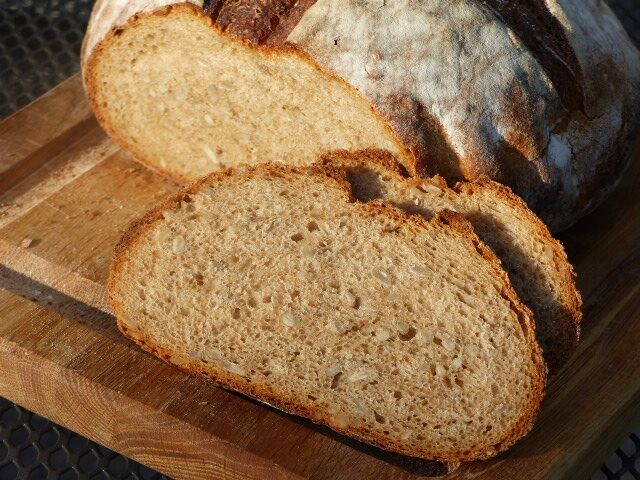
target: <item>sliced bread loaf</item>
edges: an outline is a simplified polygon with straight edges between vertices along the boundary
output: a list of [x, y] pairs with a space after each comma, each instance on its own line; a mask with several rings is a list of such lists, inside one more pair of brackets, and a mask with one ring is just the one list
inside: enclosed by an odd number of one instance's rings
[[367, 442], [408, 455], [448, 461], [488, 458], [506, 449], [531, 429], [542, 399], [546, 381], [546, 371], [530, 311], [519, 300], [494, 254], [478, 238], [467, 221], [457, 213], [446, 212], [428, 221], [380, 203], [356, 202], [342, 172], [325, 166], [303, 168], [265, 165], [212, 174], [147, 214], [130, 228], [117, 248], [109, 283], [110, 296], [122, 331], [141, 346], [187, 371], [204, 374], [222, 385]]
[[379, 199], [412, 214], [419, 214], [428, 219], [445, 209], [460, 212], [471, 222], [476, 233], [498, 256], [521, 300], [533, 311], [537, 326], [537, 338], [543, 349], [550, 371], [556, 373], [574, 351], [579, 338], [582, 300], [575, 284], [575, 274], [561, 243], [554, 238], [541, 220], [508, 188], [490, 180], [471, 183], [461, 182], [451, 189], [440, 176], [429, 179], [407, 178], [401, 166], [388, 153], [370, 150], [361, 152], [336, 152], [324, 156], [324, 162], [345, 168], [357, 199], [364, 201]]
[[593, 208], [616, 183], [628, 161], [640, 122], [640, 56], [615, 16], [602, 0], [554, 0], [518, 2], [499, 0], [396, 0], [392, 2], [349, 0], [97, 0], [89, 25], [83, 49], [83, 74], [91, 102], [102, 125], [140, 160], [175, 177], [193, 179], [241, 161], [253, 163], [260, 159], [298, 164], [314, 161], [315, 155], [334, 148], [385, 148], [420, 175], [440, 174], [451, 180], [478, 180], [486, 175], [511, 187], [554, 229], [562, 229]]

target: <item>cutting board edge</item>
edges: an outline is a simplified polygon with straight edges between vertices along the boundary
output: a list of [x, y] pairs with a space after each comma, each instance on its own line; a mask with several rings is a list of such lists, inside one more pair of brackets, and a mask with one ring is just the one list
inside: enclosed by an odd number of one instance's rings
[[[5, 398], [117, 452], [177, 479], [193, 480], [226, 479], [260, 480], [266, 478], [277, 480], [299, 480], [305, 478], [284, 469], [278, 465], [229, 443], [174, 417], [145, 405], [84, 377], [7, 339], [0, 337], [0, 395]], [[139, 425], [139, 437], [127, 436], [119, 429], [120, 420], [127, 417], [130, 424]], [[88, 408], [92, 410], [94, 418], [103, 419], [101, 428], [90, 428], [80, 414]], [[149, 445], [157, 444], [176, 437], [172, 444], [176, 450], [148, 449]], [[176, 438], [186, 436], [188, 440]]]

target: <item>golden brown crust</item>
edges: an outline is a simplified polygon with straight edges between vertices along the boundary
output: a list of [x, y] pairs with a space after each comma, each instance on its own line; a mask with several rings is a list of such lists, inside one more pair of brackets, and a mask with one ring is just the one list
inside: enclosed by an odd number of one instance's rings
[[270, 37], [277, 25], [286, 19], [296, 0], [236, 0], [232, 2], [221, 0], [211, 2], [211, 7], [204, 9], [219, 26], [225, 31], [239, 38], [256, 43], [263, 43]]
[[381, 114], [358, 89], [314, 60], [303, 50], [295, 45], [287, 43], [272, 45], [260, 45], [250, 41], [241, 39], [226, 33], [199, 7], [190, 3], [179, 3], [166, 6], [153, 11], [132, 16], [125, 25], [114, 26], [106, 37], [96, 45], [87, 60], [83, 74], [88, 97], [96, 117], [102, 127], [120, 146], [130, 152], [134, 158], [148, 167], [182, 184], [189, 184], [190, 179], [160, 166], [151, 158], [146, 155], [119, 135], [117, 129], [113, 128], [108, 116], [108, 109], [106, 105], [102, 105], [98, 99], [97, 87], [99, 83], [97, 76], [97, 66], [102, 53], [117, 36], [125, 29], [134, 28], [147, 17], [154, 16], [164, 17], [174, 13], [192, 15], [200, 19], [220, 35], [225, 36], [230, 42], [235, 42], [248, 48], [257, 50], [267, 57], [282, 56], [294, 56], [309, 64], [321, 74], [339, 83], [351, 91], [352, 95], [361, 98], [371, 105], [372, 113], [394, 140], [398, 150], [404, 154], [404, 159], [411, 174], [417, 174], [416, 158], [412, 152], [406, 147], [396, 132]]
[[276, 44], [285, 42], [289, 35], [300, 21], [305, 13], [315, 4], [317, 0], [297, 0], [292, 8], [288, 13], [287, 17], [280, 22], [269, 37], [266, 43], [269, 44]]
[[189, 373], [205, 375], [224, 387], [243, 393], [289, 413], [305, 416], [317, 423], [324, 424], [336, 431], [388, 450], [411, 456], [448, 462], [465, 461], [489, 458], [507, 449], [531, 430], [539, 411], [546, 387], [546, 369], [541, 350], [535, 339], [535, 329], [531, 313], [519, 300], [497, 258], [480, 240], [467, 220], [461, 215], [448, 211], [430, 221], [416, 215], [408, 215], [400, 210], [385, 204], [375, 202], [356, 204], [364, 215], [378, 216], [383, 215], [398, 220], [411, 229], [438, 228], [454, 230], [471, 243], [475, 248], [490, 264], [496, 275], [504, 284], [503, 294], [520, 320], [524, 337], [531, 351], [531, 360], [532, 390], [529, 396], [528, 409], [501, 442], [495, 445], [487, 445], [465, 452], [445, 453], [433, 450], [407, 447], [399, 442], [391, 441], [364, 428], [347, 428], [336, 422], [328, 412], [324, 412], [298, 398], [290, 397], [267, 386], [247, 382], [242, 376], [230, 373], [210, 364], [183, 357], [180, 353], [167, 350], [156, 344], [142, 332], [126, 323], [126, 314], [116, 295], [123, 266], [131, 249], [166, 211], [178, 207], [181, 201], [188, 201], [188, 197], [224, 178], [243, 172], [265, 172], [269, 174], [297, 174], [316, 175], [326, 180], [334, 181], [343, 189], [348, 200], [353, 201], [353, 195], [343, 172], [333, 166], [315, 166], [304, 168], [270, 164], [256, 166], [210, 174], [179, 193], [170, 197], [139, 220], [133, 223], [116, 247], [108, 284], [109, 294], [121, 331], [146, 350]]
[[550, 371], [555, 374], [568, 360], [574, 352], [580, 337], [580, 326], [582, 319], [582, 297], [576, 286], [576, 274], [561, 242], [553, 237], [546, 224], [528, 208], [525, 202], [508, 187], [491, 180], [487, 178], [478, 182], [458, 182], [453, 189], [457, 192], [463, 192], [471, 195], [480, 190], [487, 190], [518, 211], [521, 218], [525, 218], [539, 235], [544, 239], [546, 245], [550, 246], [553, 251], [553, 258], [561, 284], [564, 288], [562, 294], [564, 311], [556, 313], [564, 317], [563, 325], [573, 325], [572, 331], [564, 331], [554, 346], [555, 348], [548, 352], [546, 358]]
[[376, 106], [416, 158], [416, 174], [426, 177], [439, 173], [449, 178], [464, 178], [459, 159], [446, 130], [437, 118], [430, 113], [428, 108], [418, 99], [406, 93], [398, 93], [388, 96], [383, 100], [379, 100]]

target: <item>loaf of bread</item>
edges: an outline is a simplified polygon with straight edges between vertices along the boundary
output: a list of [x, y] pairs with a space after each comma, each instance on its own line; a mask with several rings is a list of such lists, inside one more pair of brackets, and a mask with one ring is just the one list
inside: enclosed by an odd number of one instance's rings
[[348, 0], [192, 0], [183, 4], [170, 0], [97, 1], [83, 49], [84, 80], [97, 117], [108, 132], [140, 160], [179, 179], [192, 180], [209, 171], [221, 170], [239, 161], [309, 163], [326, 150], [380, 148], [390, 151], [410, 172], [426, 176], [441, 174], [449, 180], [491, 178], [512, 187], [555, 231], [564, 228], [594, 207], [619, 179], [626, 164], [639, 117], [640, 55], [603, 0], [529, 0], [521, 2], [490, 0], [396, 0], [385, 2]]
[[536, 321], [538, 341], [543, 349], [550, 372], [555, 374], [574, 352], [579, 338], [582, 300], [575, 284], [575, 275], [561, 243], [552, 237], [547, 228], [527, 207], [522, 200], [506, 187], [489, 180], [473, 183], [463, 182], [450, 189], [442, 177], [428, 179], [409, 178], [391, 155], [376, 151], [336, 152], [324, 156], [323, 162], [344, 169], [356, 197], [362, 201], [381, 200], [410, 214], [418, 214], [430, 220], [443, 210], [459, 212], [469, 221], [480, 238], [496, 253], [508, 275], [518, 296], [532, 311]]
[[108, 288], [121, 330], [144, 348], [185, 370], [209, 376], [220, 384], [372, 444], [408, 455], [448, 461], [488, 458], [508, 448], [532, 428], [545, 389], [546, 372], [531, 313], [519, 300], [498, 260], [459, 213], [445, 212], [428, 221], [379, 202], [357, 202], [343, 171], [327, 166], [295, 167], [269, 164], [213, 173], [144, 216], [130, 228], [117, 248]]

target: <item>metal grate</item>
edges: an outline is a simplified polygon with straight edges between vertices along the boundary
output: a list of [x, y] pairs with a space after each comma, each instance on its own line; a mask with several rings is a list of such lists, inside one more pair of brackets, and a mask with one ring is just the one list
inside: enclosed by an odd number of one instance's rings
[[636, 45], [640, 45], [640, 0], [607, 0], [607, 3], [616, 14]]
[[0, 480], [18, 479], [33, 480], [73, 480], [97, 479], [157, 480], [168, 478], [148, 468], [116, 453], [64, 428], [54, 424], [42, 417], [15, 405], [0, 397]]
[[65, 1], [61, 0], [0, 0], [0, 118], [3, 118], [46, 92], [79, 69], [79, 49], [94, 0]]
[[[44, 93], [78, 70], [80, 46], [94, 0], [0, 0], [0, 120]], [[168, 478], [140, 464], [115, 453], [0, 397], [0, 480], [26, 479], [30, 480], [47, 479], [73, 480], [78, 479], [105, 479], [151, 480]], [[592, 476], [592, 480], [640, 480], [640, 430], [636, 430], [606, 461]], [[640, 46], [640, 0], [607, 0], [635, 42]]]
[[592, 477], [592, 480], [609, 480], [613, 479], [620, 480], [635, 480], [640, 479], [640, 429], [632, 434], [622, 444], [607, 460]]

